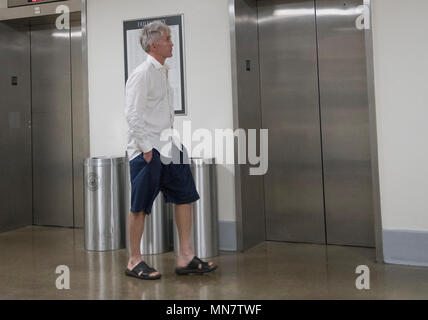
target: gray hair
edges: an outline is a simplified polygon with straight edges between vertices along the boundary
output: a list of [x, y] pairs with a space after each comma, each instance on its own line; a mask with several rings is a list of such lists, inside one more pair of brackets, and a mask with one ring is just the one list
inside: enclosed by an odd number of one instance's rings
[[170, 31], [169, 27], [164, 23], [158, 20], [145, 25], [142, 29], [140, 39], [140, 43], [142, 47], [145, 52], [149, 53], [150, 49], [150, 45], [154, 44], [163, 34], [164, 33], [166, 33]]

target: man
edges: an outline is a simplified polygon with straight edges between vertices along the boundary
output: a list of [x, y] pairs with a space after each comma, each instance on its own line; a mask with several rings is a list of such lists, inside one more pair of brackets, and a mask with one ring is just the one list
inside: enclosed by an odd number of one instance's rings
[[[148, 54], [147, 60], [134, 70], [126, 83], [126, 118], [129, 126], [127, 151], [130, 160], [131, 190], [131, 211], [129, 215], [130, 251], [130, 256], [125, 274], [129, 276], [148, 280], [159, 279], [161, 275], [154, 268], [150, 267], [143, 261], [140, 251], [140, 243], [144, 228], [145, 216], [151, 213], [153, 203], [160, 190], [164, 195], [167, 202], [175, 203], [175, 212], [180, 244], [180, 250], [176, 264], [176, 273], [180, 275], [195, 273], [206, 273], [214, 270], [218, 267], [212, 262], [204, 262], [194, 255], [190, 239], [190, 235], [192, 219], [191, 212], [191, 204], [199, 199], [188, 162], [183, 163], [187, 154], [185, 149], [181, 144], [182, 152], [169, 140], [164, 142], [160, 139], [162, 131], [173, 127], [174, 115], [172, 90], [168, 82], [168, 70], [164, 63], [166, 59], [172, 57], [172, 48], [171, 33], [169, 27], [162, 22], [156, 21], [145, 26], [142, 30], [140, 42], [143, 48]], [[172, 159], [176, 159], [178, 154], [182, 163], [170, 163]]]

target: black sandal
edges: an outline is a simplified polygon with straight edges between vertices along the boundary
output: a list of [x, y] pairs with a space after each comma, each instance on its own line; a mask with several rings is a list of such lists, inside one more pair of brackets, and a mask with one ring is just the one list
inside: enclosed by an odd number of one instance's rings
[[[175, 271], [177, 275], [199, 274], [207, 273], [213, 271], [217, 269], [217, 265], [213, 264], [212, 266], [209, 266], [208, 262], [205, 262], [200, 259], [196, 256], [194, 256], [194, 257], [189, 263], [186, 267], [176, 267]], [[201, 268], [199, 268], [199, 265], [201, 265]]]
[[[149, 267], [144, 261], [141, 261], [140, 263], [135, 266], [132, 270], [126, 269], [125, 272], [126, 275], [132, 277], [145, 280], [154, 280], [158, 279], [162, 276], [159, 274], [155, 276], [149, 276], [152, 272], [156, 272], [158, 271], [153, 268]], [[139, 273], [142, 272], [141, 274]]]

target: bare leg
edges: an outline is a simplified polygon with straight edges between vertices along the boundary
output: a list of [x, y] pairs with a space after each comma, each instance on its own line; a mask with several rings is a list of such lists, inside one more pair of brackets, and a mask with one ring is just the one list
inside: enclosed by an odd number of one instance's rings
[[[140, 245], [143, 232], [144, 231], [145, 213], [141, 212], [137, 214], [131, 212], [129, 215], [130, 252], [130, 256], [128, 264], [128, 269], [131, 270], [138, 264], [143, 260], [141, 256], [140, 249]], [[154, 272], [149, 275], [151, 277], [155, 276], [159, 274], [159, 272]]]
[[[195, 255], [191, 244], [190, 237], [192, 222], [191, 208], [191, 204], [185, 204], [181, 205], [175, 205], [176, 224], [178, 229], [180, 248], [177, 259], [177, 266], [182, 267], [186, 266], [192, 260]], [[209, 261], [209, 266], [213, 265], [213, 261]]]

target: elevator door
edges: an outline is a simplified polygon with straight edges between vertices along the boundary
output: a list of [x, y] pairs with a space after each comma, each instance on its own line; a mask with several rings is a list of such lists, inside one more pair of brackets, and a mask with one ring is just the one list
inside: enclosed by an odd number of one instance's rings
[[31, 148], [31, 130], [30, 126], [31, 114], [30, 50], [30, 35], [28, 25], [17, 25], [0, 22], [0, 64], [1, 68], [0, 77], [0, 170], [0, 232], [32, 224], [32, 181]]
[[57, 30], [54, 25], [31, 26], [32, 119], [33, 149], [33, 224], [41, 225], [73, 227], [73, 193], [72, 140], [71, 87], [70, 46], [70, 30]]
[[364, 30], [357, 29], [356, 21], [362, 13], [363, 0], [317, 0], [316, 5], [317, 9], [316, 13], [317, 21], [319, 56], [320, 101], [324, 172], [325, 215], [326, 219], [327, 240], [328, 244], [349, 245], [374, 247], [374, 218], [372, 204], [372, 183], [370, 147], [367, 73]]
[[322, 167], [317, 64], [316, 28], [314, 15], [315, 9], [313, 0], [305, 1], [268, 1], [258, 1], [261, 98], [263, 128], [269, 128], [269, 169], [264, 178], [265, 191], [266, 234], [268, 240], [320, 243], [325, 243], [325, 229], [323, 199]]
[[269, 128], [269, 171], [264, 178], [265, 194], [266, 238], [270, 240], [366, 246], [374, 247], [374, 226], [372, 208], [367, 86], [364, 38], [364, 31], [356, 29], [356, 21], [361, 12], [362, 0], [339, 1], [335, 0], [258, 0], [258, 13], [262, 122], [264, 128]]

